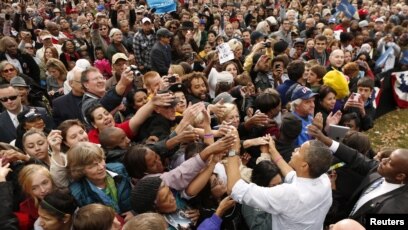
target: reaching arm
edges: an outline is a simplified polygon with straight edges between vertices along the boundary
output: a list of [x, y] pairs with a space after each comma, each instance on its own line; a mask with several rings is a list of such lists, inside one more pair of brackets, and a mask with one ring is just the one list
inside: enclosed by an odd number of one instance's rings
[[[228, 157], [228, 160], [226, 166], [227, 178], [227, 193], [231, 195], [232, 189], [237, 182], [241, 179], [241, 175], [239, 170], [240, 162], [240, 156], [236, 155], [232, 157]], [[240, 149], [240, 141], [238, 133], [236, 129], [235, 129], [231, 132], [235, 135], [235, 142], [231, 149], [233, 152], [234, 150], [237, 155], [239, 153]]]
[[168, 106], [173, 99], [174, 101], [174, 96], [170, 94], [166, 93], [167, 94], [156, 94], [147, 104], [143, 105], [129, 121], [129, 125], [134, 135], [135, 134], [137, 133], [141, 125], [146, 121], [153, 111], [155, 106]]
[[215, 161], [211, 161], [203, 171], [198, 174], [196, 178], [194, 178], [188, 186], [185, 192], [188, 196], [193, 197], [197, 195], [205, 186], [208, 182], [212, 174], [215, 167], [216, 163]]
[[279, 168], [284, 178], [289, 172], [293, 171], [293, 168], [285, 161], [277, 150], [276, 151], [275, 143], [272, 137], [270, 137], [269, 144], [269, 151], [271, 155], [271, 157], [273, 161]]

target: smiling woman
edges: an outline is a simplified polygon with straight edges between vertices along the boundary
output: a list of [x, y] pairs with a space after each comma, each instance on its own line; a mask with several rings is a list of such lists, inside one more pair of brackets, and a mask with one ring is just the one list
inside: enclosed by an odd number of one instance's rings
[[80, 207], [93, 203], [100, 203], [114, 208], [115, 212], [123, 216], [129, 217], [133, 215], [130, 212], [130, 191], [131, 189], [130, 180], [126, 171], [123, 165], [119, 163], [105, 163], [105, 156], [103, 151], [101, 148], [94, 144], [86, 142], [81, 142], [76, 145], [67, 152], [67, 167], [71, 177], [75, 181], [69, 185], [70, 192], [75, 198]]
[[12, 78], [16, 77], [18, 74], [18, 70], [15, 68], [16, 67], [7, 61], [4, 61], [0, 63], [0, 74], [1, 80], [6, 82], [8, 83], [10, 82]]

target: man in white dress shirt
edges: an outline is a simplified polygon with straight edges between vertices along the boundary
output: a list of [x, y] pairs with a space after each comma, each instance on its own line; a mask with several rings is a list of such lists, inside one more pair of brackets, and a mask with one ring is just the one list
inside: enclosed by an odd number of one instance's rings
[[326, 173], [330, 166], [332, 155], [328, 147], [319, 142], [314, 140], [305, 142], [300, 148], [296, 148], [288, 165], [277, 151], [273, 140], [271, 139], [269, 146], [269, 150], [273, 161], [279, 168], [285, 179], [285, 183], [272, 187], [262, 187], [244, 182], [240, 177], [239, 168], [239, 156], [232, 156], [235, 152], [239, 150], [239, 141], [229, 153], [226, 167], [227, 171], [228, 181], [227, 186], [228, 192], [235, 201], [266, 211], [272, 215], [272, 229], [299, 230], [303, 230], [307, 229], [314, 230], [323, 229], [323, 223], [326, 215], [332, 203], [331, 184], [329, 179]]

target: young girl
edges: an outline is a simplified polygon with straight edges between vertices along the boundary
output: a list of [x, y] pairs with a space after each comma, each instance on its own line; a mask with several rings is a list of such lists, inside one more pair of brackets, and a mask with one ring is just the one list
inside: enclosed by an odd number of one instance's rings
[[314, 65], [316, 66], [311, 67], [307, 80], [307, 85], [312, 91], [316, 93], [318, 92], [320, 87], [323, 83], [322, 80], [327, 71], [326, 70], [324, 66], [318, 65]]
[[27, 199], [20, 203], [20, 210], [18, 213], [18, 217], [20, 218], [24, 217], [29, 219], [29, 225], [31, 229], [39, 216], [38, 213], [38, 206], [41, 200], [48, 194], [53, 191], [54, 187], [55, 187], [49, 170], [45, 167], [40, 165], [35, 164], [31, 164], [26, 166], [20, 171], [18, 179], [20, 185], [23, 191], [27, 195]]
[[94, 66], [99, 69], [99, 70], [105, 78], [105, 79], [109, 79], [112, 75], [112, 69], [108, 59], [106, 58], [105, 57], [103, 50], [101, 47], [96, 47], [95, 49], [96, 59], [94, 63]]

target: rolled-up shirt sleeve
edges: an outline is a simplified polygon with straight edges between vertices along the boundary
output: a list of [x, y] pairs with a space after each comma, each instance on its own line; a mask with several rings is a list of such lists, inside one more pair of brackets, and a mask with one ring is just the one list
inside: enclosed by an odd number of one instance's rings
[[292, 207], [288, 206], [290, 198], [295, 194], [292, 189], [290, 184], [284, 184], [278, 185], [274, 187], [260, 187], [253, 183], [249, 184], [240, 179], [234, 186], [232, 189], [231, 197], [236, 201], [242, 204], [245, 204], [252, 207], [257, 208], [269, 213], [274, 214], [278, 214], [282, 212], [286, 211]]

